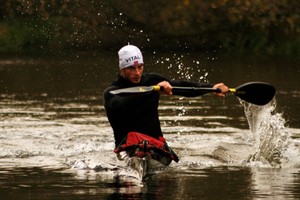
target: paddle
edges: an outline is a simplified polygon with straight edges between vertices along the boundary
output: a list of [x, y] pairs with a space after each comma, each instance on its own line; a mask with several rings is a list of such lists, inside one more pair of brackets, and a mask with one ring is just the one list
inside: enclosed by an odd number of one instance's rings
[[275, 96], [276, 90], [273, 86], [267, 83], [261, 82], [249, 82], [239, 86], [235, 89], [231, 88], [228, 90], [232, 93], [233, 93], [241, 99], [253, 104], [260, 105], [264, 105], [270, 102], [273, 98]]
[[[253, 104], [260, 105], [264, 105], [270, 102], [273, 98], [276, 92], [275, 88], [271, 85], [267, 83], [261, 82], [249, 82], [239, 86], [236, 88], [229, 88], [229, 92], [234, 94], [241, 99]], [[155, 85], [156, 86], [140, 86], [121, 89], [110, 91], [111, 94], [122, 94], [143, 93], [155, 91], [163, 91], [163, 88], [159, 86]], [[199, 96], [205, 93], [214, 92], [221, 92], [220, 89], [200, 87], [177, 87], [173, 86], [171, 90], [175, 93], [178, 92], [195, 93], [199, 92]]]

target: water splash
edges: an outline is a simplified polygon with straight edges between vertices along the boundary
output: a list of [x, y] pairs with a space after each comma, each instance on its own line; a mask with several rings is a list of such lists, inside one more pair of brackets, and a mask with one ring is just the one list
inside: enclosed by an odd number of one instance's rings
[[[158, 64], [166, 65], [170, 72], [170, 78], [180, 79], [184, 80], [195, 81], [207, 82], [208, 74], [208, 73], [204, 67], [202, 62], [198, 60], [192, 60], [192, 62], [185, 61], [185, 55], [181, 54], [174, 53], [173, 55], [167, 56], [163, 56], [157, 59], [155, 58], [156, 59], [155, 63]], [[157, 54], [153, 51], [153, 55]]]
[[[195, 82], [208, 82], [208, 77], [209, 73], [208, 73], [203, 65], [203, 62], [200, 60], [195, 60], [189, 61], [185, 60], [185, 56], [184, 54], [180, 54], [174, 53], [174, 54], [166, 56], [161, 56], [160, 58], [156, 59], [154, 55], [155, 60], [155, 64], [158, 64], [165, 65], [170, 73], [168, 78], [180, 80], [185, 80]], [[175, 101], [177, 106], [179, 107], [177, 116], [185, 116], [190, 113], [187, 110], [186, 106], [192, 104], [190, 103], [186, 104], [181, 101], [185, 98], [179, 96], [177, 101]], [[153, 55], [157, 54], [153, 51]]]
[[281, 113], [277, 113], [275, 109], [276, 107], [276, 101], [274, 100], [267, 105], [263, 106], [258, 106], [244, 102], [240, 100], [244, 108], [245, 113], [250, 129], [253, 134], [254, 141], [255, 153], [249, 157], [248, 162], [253, 163], [258, 162], [269, 165], [273, 167], [282, 167], [290, 160], [286, 152], [292, 148], [289, 144], [291, 143], [291, 134], [285, 126], [285, 120]]

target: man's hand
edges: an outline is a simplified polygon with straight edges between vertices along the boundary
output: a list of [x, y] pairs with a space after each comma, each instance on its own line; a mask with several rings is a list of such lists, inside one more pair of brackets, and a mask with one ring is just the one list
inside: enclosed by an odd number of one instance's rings
[[172, 87], [169, 82], [165, 81], [163, 81], [159, 83], [156, 85], [163, 87], [164, 88], [163, 93], [163, 94], [172, 95]]
[[214, 93], [216, 96], [225, 97], [225, 94], [228, 93], [229, 89], [224, 83], [220, 83], [216, 84], [212, 87], [216, 89], [218, 88], [222, 91], [220, 92], [216, 92]]

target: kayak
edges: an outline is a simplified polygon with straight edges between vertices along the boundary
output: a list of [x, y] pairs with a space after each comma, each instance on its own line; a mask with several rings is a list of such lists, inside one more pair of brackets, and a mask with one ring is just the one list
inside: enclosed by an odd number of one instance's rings
[[117, 155], [118, 160], [125, 162], [127, 169], [118, 175], [125, 176], [129, 176], [136, 177], [142, 180], [146, 176], [151, 168], [151, 166], [161, 164], [167, 166], [173, 161], [177, 162], [179, 161], [178, 157], [173, 150], [169, 147], [167, 143], [163, 137], [156, 139], [152, 137], [142, 133], [134, 132], [130, 132], [124, 139], [121, 143], [114, 151]]
[[125, 166], [121, 168], [120, 169], [117, 175], [120, 179], [120, 177], [131, 178], [136, 179], [141, 181], [142, 180], [149, 174], [150, 170], [151, 167], [152, 169], [155, 165], [151, 162], [155, 161], [149, 156], [143, 157], [143, 158], [132, 156], [134, 157], [129, 157], [125, 152], [126, 156], [122, 155], [124, 158], [121, 160], [118, 161], [123, 161], [125, 164]]

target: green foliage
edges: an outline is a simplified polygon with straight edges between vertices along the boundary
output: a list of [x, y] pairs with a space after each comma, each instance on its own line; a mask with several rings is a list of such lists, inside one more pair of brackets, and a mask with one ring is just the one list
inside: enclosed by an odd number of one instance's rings
[[299, 52], [300, 28], [300, 2], [289, 0], [208, 0], [199, 1], [183, 0], [143, 1], [129, 0], [125, 1], [115, 0], [90, 1], [84, 0], [36, 0], [32, 1], [18, 0], [4, 0], [0, 7], [0, 51], [13, 51], [39, 49], [78, 49], [87, 50], [113, 48], [118, 48], [128, 42], [134, 43], [145, 48], [169, 49], [174, 48], [181, 50], [190, 49], [208, 50], [212, 49], [226, 52], [264, 54], [295, 54]]
[[43, 21], [38, 20], [34, 20], [30, 19], [20, 19], [16, 21], [8, 21], [4, 23], [1, 23], [0, 28], [0, 50], [10, 52], [16, 52], [24, 50], [43, 49], [47, 47], [51, 34], [49, 34], [49, 28], [48, 24]]

